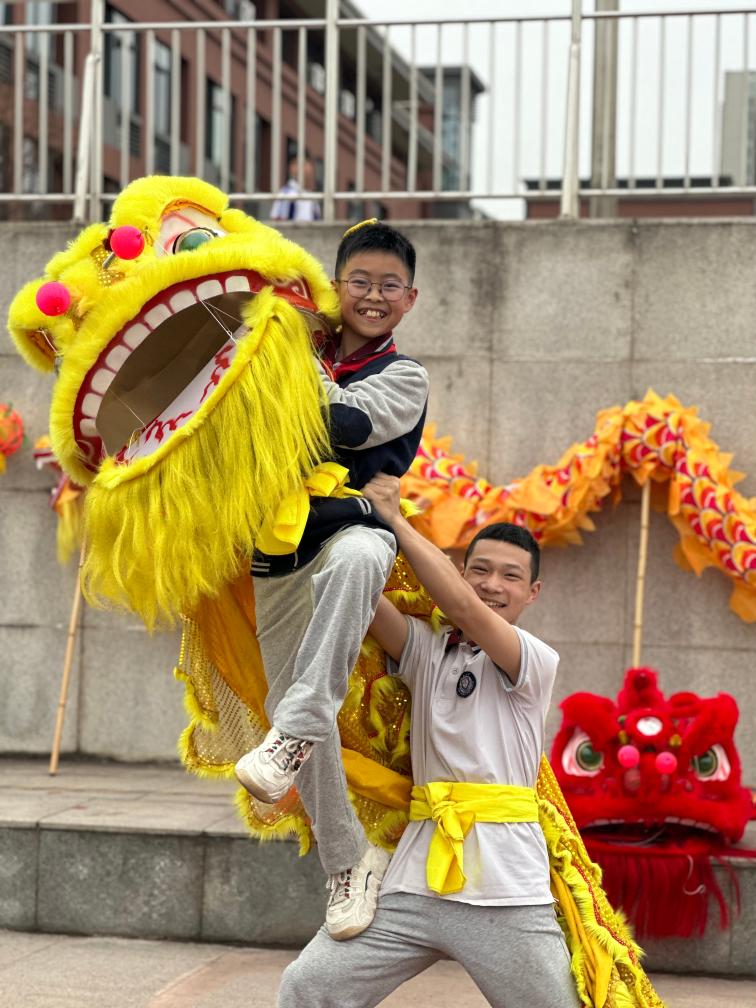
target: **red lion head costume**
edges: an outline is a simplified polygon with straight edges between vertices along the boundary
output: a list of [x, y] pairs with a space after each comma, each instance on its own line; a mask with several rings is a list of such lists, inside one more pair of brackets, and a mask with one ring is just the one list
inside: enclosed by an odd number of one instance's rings
[[[705, 930], [710, 895], [719, 903], [721, 927], [729, 923], [728, 905], [711, 868], [723, 856], [756, 856], [756, 852], [729, 847], [740, 839], [754, 810], [750, 791], [741, 786], [741, 764], [733, 739], [739, 711], [733, 696], [723, 693], [707, 699], [686, 691], [665, 697], [657, 685], [657, 673], [649, 668], [629, 669], [616, 701], [590, 693], [573, 693], [562, 702], [563, 720], [551, 751], [552, 766], [591, 855], [603, 866], [605, 889], [614, 905], [621, 905], [632, 919], [639, 935], [687, 935]], [[737, 886], [730, 870], [731, 890], [737, 905]]]

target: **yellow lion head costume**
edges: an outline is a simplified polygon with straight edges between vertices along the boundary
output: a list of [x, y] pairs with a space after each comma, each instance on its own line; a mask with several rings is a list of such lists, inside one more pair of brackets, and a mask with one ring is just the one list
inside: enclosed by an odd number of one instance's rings
[[[59, 370], [51, 407], [51, 446], [66, 472], [88, 488], [85, 532], [88, 544], [83, 583], [88, 596], [122, 604], [139, 613], [150, 627], [194, 609], [201, 596], [213, 596], [238, 572], [267, 515], [329, 451], [321, 385], [310, 360], [313, 333], [327, 328], [337, 318], [338, 300], [320, 264], [300, 247], [240, 211], [228, 208], [226, 195], [195, 178], [150, 177], [132, 182], [115, 201], [109, 224], [93, 224], [46, 266], [46, 278], [27, 284], [11, 304], [8, 326], [22, 356], [40, 370]], [[71, 299], [60, 315], [45, 314], [45, 294], [57, 283]], [[136, 248], [119, 254], [124, 237], [137, 237]]]

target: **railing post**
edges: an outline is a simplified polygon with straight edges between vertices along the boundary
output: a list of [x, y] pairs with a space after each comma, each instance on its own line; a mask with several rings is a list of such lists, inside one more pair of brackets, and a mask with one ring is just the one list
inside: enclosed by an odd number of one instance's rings
[[[103, 142], [103, 77], [104, 35], [103, 28], [105, 9], [105, 0], [92, 0], [91, 9], [91, 36], [90, 51], [93, 58], [93, 111], [91, 136], [92, 142], [90, 186], [90, 220], [95, 221], [100, 220], [102, 216]], [[121, 41], [122, 59], [128, 58], [124, 51], [123, 41]]]
[[[595, 24], [593, 106], [592, 120], [591, 189], [607, 190], [616, 186], [615, 152], [616, 148], [618, 23], [616, 19], [597, 19]], [[602, 195], [590, 198], [589, 216], [594, 217], [616, 217], [616, 197]], [[613, 12], [619, 11], [619, 0], [595, 0], [596, 12], [606, 11]]]
[[560, 214], [562, 218], [579, 218], [579, 180], [578, 176], [579, 144], [581, 40], [582, 17], [581, 0], [572, 0], [571, 39], [569, 59], [565, 137], [565, 146]]
[[94, 98], [95, 66], [96, 59], [91, 52], [86, 57], [82, 85], [81, 115], [79, 124], [73, 210], [73, 220], [79, 224], [87, 221], [87, 202], [91, 177], [92, 134]]
[[326, 25], [325, 32], [326, 54], [325, 119], [324, 181], [323, 218], [324, 222], [333, 222], [335, 215], [335, 205], [334, 194], [336, 190], [337, 156], [337, 132], [339, 65], [339, 33], [337, 23], [339, 12], [339, 0], [326, 0]]

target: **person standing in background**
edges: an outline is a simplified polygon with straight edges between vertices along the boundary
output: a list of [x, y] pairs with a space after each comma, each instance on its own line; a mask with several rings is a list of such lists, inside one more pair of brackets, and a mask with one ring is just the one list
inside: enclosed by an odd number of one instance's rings
[[313, 162], [309, 158], [304, 160], [302, 167], [302, 185], [298, 180], [298, 160], [295, 156], [288, 164], [288, 180], [278, 192], [278, 197], [273, 204], [270, 217], [271, 221], [293, 221], [308, 222], [320, 220], [322, 215], [318, 200], [308, 199], [294, 199], [290, 198], [313, 190], [315, 182], [315, 174]]

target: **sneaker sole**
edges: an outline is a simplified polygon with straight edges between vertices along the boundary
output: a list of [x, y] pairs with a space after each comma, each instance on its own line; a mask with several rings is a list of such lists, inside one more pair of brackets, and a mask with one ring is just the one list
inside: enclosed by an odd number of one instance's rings
[[248, 776], [244, 770], [237, 767], [234, 770], [234, 774], [237, 780], [247, 792], [265, 804], [274, 804], [281, 800], [287, 792], [279, 794], [269, 792], [252, 778]]
[[372, 924], [372, 920], [363, 925], [354, 925], [335, 932], [330, 930], [326, 923], [326, 931], [333, 940], [338, 941], [343, 941], [348, 940], [364, 932]]

